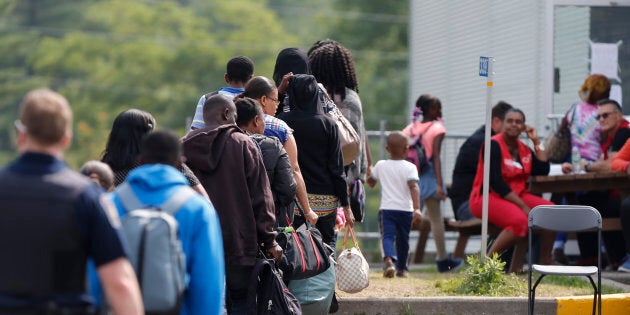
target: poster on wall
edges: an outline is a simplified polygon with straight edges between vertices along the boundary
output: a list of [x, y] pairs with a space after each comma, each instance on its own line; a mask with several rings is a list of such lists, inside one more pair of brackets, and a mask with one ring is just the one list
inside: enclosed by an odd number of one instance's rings
[[[612, 80], [616, 80], [616, 82], [621, 83], [618, 60], [619, 56], [619, 46], [622, 42], [614, 43], [595, 43], [591, 42], [591, 69], [590, 73], [593, 74], [598, 73], [606, 76]], [[622, 104], [622, 91], [620, 83], [611, 85], [610, 98]]]

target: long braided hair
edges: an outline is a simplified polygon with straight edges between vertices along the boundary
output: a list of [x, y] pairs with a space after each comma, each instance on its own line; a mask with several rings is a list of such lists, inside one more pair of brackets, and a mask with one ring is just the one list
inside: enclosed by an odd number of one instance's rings
[[316, 78], [319, 83], [322, 83], [330, 95], [339, 94], [342, 100], [345, 99], [345, 88], [348, 88], [358, 93], [358, 83], [356, 78], [354, 62], [350, 51], [339, 43], [333, 40], [327, 39], [316, 42], [309, 51], [309, 62], [312, 73]]

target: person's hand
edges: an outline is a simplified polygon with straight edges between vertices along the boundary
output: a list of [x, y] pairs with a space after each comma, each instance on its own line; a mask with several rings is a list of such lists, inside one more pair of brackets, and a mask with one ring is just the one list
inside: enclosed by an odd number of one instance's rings
[[367, 168], [366, 173], [366, 177], [369, 178], [370, 178], [372, 169], [373, 167], [372, 165], [368, 165]]
[[319, 217], [315, 212], [310, 209], [309, 208], [308, 212], [305, 212], [305, 218], [310, 224], [314, 226], [317, 222]]
[[267, 254], [268, 254], [273, 257], [276, 262], [280, 262], [283, 253], [283, 249], [277, 244], [267, 250]]
[[526, 125], [525, 128], [525, 132], [528, 138], [531, 139], [534, 144], [534, 145], [538, 145], [540, 142], [539, 137], [538, 139], [537, 133], [535, 128], [529, 125]]
[[336, 211], [336, 212], [335, 233], [339, 233], [340, 230], [344, 227], [346, 222], [345, 215], [342, 209], [338, 208]]
[[526, 216], [528, 216], [530, 211], [531, 211], [531, 208], [528, 206], [525, 205], [521, 207], [522, 211], [524, 212]]
[[572, 173], [573, 169], [573, 167], [571, 163], [565, 162], [561, 165], [562, 172], [563, 174], [567, 174]]
[[280, 84], [278, 87], [278, 94], [281, 95], [285, 93], [288, 88], [289, 83], [291, 78], [293, 75], [293, 74], [291, 71], [283, 76]]
[[443, 187], [442, 187], [438, 185], [437, 187], [436, 194], [437, 195], [439, 200], [445, 200], [447, 197], [446, 193], [444, 191]]
[[423, 217], [421, 212], [420, 209], [416, 209], [413, 211], [412, 224], [412, 225], [415, 224], [417, 225], [421, 223], [422, 221], [422, 217]]
[[351, 209], [349, 205], [347, 205], [343, 207], [343, 211], [346, 218], [346, 227], [353, 227], [355, 219]]

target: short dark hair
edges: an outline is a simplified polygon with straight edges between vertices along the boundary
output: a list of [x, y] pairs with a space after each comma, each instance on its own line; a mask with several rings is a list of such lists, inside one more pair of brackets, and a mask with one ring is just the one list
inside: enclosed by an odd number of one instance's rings
[[237, 126], [243, 126], [248, 124], [254, 118], [262, 113], [262, 108], [258, 102], [254, 99], [247, 97], [238, 98], [235, 102], [235, 104], [237, 111], [237, 118], [236, 122]]
[[429, 109], [430, 108], [434, 106], [441, 106], [441, 101], [436, 97], [432, 95], [428, 94], [421, 94], [416, 101], [416, 102], [415, 106], [421, 109], [423, 115], [427, 113]]
[[203, 118], [206, 125], [210, 124], [209, 123], [218, 121], [219, 115], [221, 113], [227, 108], [229, 108], [233, 102], [231, 99], [224, 95], [220, 94], [216, 94], [209, 97], [205, 100], [203, 110]]
[[166, 130], [160, 130], [151, 132], [144, 136], [140, 145], [140, 157], [143, 164], [164, 164], [173, 166], [177, 166], [180, 161], [182, 153], [182, 147], [180, 139], [172, 131]]
[[514, 107], [510, 104], [504, 101], [500, 101], [492, 108], [492, 112], [491, 114], [492, 118], [499, 118], [502, 122], [505, 117], [505, 115], [508, 110], [513, 108]]
[[622, 108], [620, 104], [615, 100], [611, 99], [604, 99], [597, 102], [598, 107], [599, 106], [602, 106], [608, 104], [613, 104], [616, 108], [618, 111], [622, 112]]
[[254, 65], [251, 59], [245, 56], [238, 56], [229, 60], [227, 64], [227, 68], [226, 73], [230, 81], [245, 83], [251, 78], [254, 72]]
[[508, 112], [509, 113], [513, 112], [521, 114], [523, 117], [523, 122], [527, 121], [526, 120], [526, 117], [523, 111], [517, 108], [511, 107], [513, 108], [508, 109], [505, 113], [504, 118], [505, 120], [505, 116]]
[[277, 88], [274, 84], [274, 82], [267, 78], [263, 76], [257, 76], [250, 79], [245, 86], [245, 91], [241, 95], [245, 97], [249, 97], [255, 99], [259, 99], [263, 96], [267, 95]]

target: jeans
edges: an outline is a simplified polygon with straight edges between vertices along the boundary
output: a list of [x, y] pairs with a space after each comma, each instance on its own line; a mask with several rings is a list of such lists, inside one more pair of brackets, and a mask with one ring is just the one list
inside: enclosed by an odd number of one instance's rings
[[407, 261], [409, 250], [409, 235], [413, 213], [409, 211], [389, 210], [380, 210], [378, 214], [379, 224], [382, 240], [382, 251], [384, 257], [391, 257], [396, 265], [396, 269], [400, 271], [404, 270], [408, 270]]

